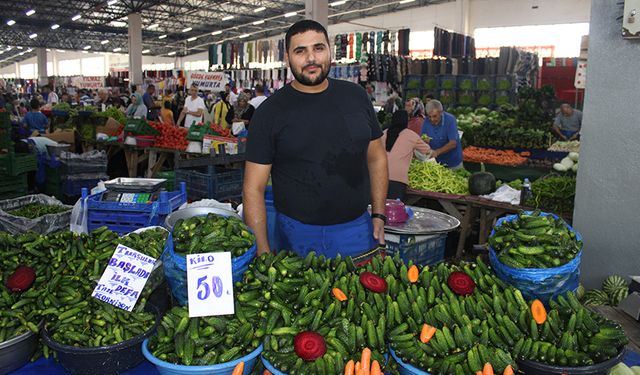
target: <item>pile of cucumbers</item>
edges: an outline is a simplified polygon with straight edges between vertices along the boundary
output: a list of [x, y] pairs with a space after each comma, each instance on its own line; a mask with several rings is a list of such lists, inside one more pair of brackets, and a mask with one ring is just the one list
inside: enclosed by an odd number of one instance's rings
[[530, 213], [521, 212], [513, 221], [506, 221], [495, 227], [495, 232], [489, 239], [489, 243], [496, 252], [499, 260], [510, 268], [555, 268], [567, 263], [574, 259], [582, 249], [582, 241], [578, 240], [576, 232], [572, 231], [562, 219], [551, 216], [543, 215], [538, 211]]
[[70, 207], [59, 205], [51, 205], [39, 203], [32, 203], [19, 208], [8, 212], [12, 215], [17, 216], [24, 217], [30, 219], [34, 219], [46, 215], [53, 214], [57, 214], [63, 212], [69, 211]]
[[246, 253], [247, 250], [252, 247], [255, 241], [255, 237], [250, 231], [248, 227], [239, 218], [233, 217], [224, 217], [211, 213], [205, 216], [196, 216], [186, 219], [181, 219], [176, 222], [173, 231], [174, 251], [181, 255], [203, 253], [221, 251], [227, 251], [231, 252], [233, 257], [239, 257]]

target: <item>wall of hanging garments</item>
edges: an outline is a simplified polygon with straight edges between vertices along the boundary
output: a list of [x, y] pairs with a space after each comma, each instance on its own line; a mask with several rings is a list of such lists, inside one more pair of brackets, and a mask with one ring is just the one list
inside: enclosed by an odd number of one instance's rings
[[434, 56], [451, 57], [468, 57], [475, 58], [475, 40], [473, 37], [445, 30], [438, 27], [434, 27]]
[[[353, 61], [366, 62], [369, 54], [389, 54], [393, 55], [397, 54], [398, 48], [398, 36], [399, 32], [387, 30], [381, 31], [371, 31], [357, 32], [338, 34], [332, 37], [334, 57], [337, 61], [345, 59]], [[408, 36], [405, 41], [408, 43]]]
[[228, 42], [209, 45], [208, 52], [209, 66], [221, 66], [225, 69], [244, 69], [248, 68], [250, 63], [260, 63], [279, 62], [284, 61], [285, 50], [284, 43], [284, 39], [273, 39], [269, 40], [263, 40], [243, 42]]
[[288, 68], [284, 67], [285, 68], [263, 69], [243, 69], [223, 70], [230, 78], [236, 88], [241, 89], [253, 89], [258, 84], [260, 84], [267, 89], [274, 91], [282, 87], [293, 78]]
[[368, 57], [367, 64], [361, 68], [361, 80], [368, 82], [386, 82], [392, 84], [399, 84], [404, 81], [404, 77], [408, 74], [408, 70], [410, 59], [401, 56], [397, 56], [386, 54], [370, 54]]

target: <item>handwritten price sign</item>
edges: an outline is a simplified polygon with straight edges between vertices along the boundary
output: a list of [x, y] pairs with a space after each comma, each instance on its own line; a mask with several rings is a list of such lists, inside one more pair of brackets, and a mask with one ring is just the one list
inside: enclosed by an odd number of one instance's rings
[[188, 254], [186, 257], [187, 265], [188, 296], [189, 316], [194, 317], [234, 314], [233, 283], [232, 277], [231, 252], [220, 252], [218, 253]]

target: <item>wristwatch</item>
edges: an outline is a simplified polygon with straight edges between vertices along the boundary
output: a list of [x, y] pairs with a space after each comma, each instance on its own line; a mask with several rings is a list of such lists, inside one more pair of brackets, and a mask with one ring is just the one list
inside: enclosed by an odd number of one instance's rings
[[381, 219], [385, 225], [386, 223], [387, 225], [387, 218], [384, 214], [374, 213], [372, 214], [371, 215], [372, 219], [375, 218]]

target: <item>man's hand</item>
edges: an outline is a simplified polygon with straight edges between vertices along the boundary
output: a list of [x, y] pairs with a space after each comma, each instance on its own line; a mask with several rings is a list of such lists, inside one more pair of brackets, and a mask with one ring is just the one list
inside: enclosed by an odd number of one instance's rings
[[257, 251], [257, 255], [258, 257], [262, 255], [262, 254], [266, 254], [270, 253], [270, 249], [268, 248], [258, 248]]
[[377, 240], [380, 245], [385, 245], [384, 232], [384, 222], [382, 219], [378, 218], [372, 218], [373, 230], [373, 237]]
[[437, 158], [439, 155], [440, 154], [436, 151], [438, 150], [432, 150], [431, 153], [431, 158]]

